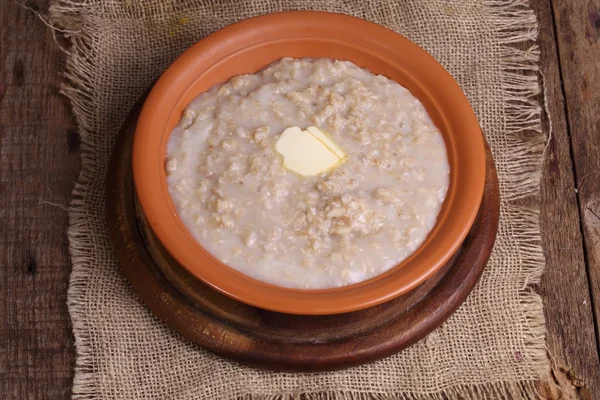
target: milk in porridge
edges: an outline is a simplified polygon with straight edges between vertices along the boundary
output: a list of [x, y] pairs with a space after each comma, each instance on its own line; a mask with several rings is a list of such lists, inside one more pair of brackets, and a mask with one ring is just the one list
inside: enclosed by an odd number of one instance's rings
[[[448, 188], [449, 167], [443, 138], [420, 102], [405, 88], [383, 76], [375, 75], [349, 62], [324, 59], [294, 59], [286, 58], [255, 74], [234, 77], [224, 84], [214, 86], [191, 102], [169, 139], [166, 165], [168, 186], [179, 216], [197, 241], [213, 255], [231, 267], [254, 278], [280, 286], [315, 289], [337, 287], [360, 282], [381, 274], [405, 259], [421, 245], [434, 225]], [[314, 176], [302, 176], [285, 168], [281, 156], [275, 148], [280, 135], [291, 126], [305, 129], [312, 126], [324, 131], [346, 154], [338, 166]]]

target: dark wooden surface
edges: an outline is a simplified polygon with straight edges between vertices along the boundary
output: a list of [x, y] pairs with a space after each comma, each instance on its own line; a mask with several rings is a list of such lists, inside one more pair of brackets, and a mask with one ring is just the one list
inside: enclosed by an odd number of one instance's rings
[[[581, 230], [577, 188], [574, 172], [571, 142], [585, 132], [569, 132], [565, 101], [562, 84], [568, 74], [573, 79], [579, 79], [580, 73], [577, 69], [563, 70], [559, 61], [556, 38], [561, 31], [555, 20], [551, 0], [533, 0], [532, 5], [537, 12], [540, 29], [539, 44], [541, 51], [541, 70], [543, 75], [547, 108], [552, 120], [552, 127], [548, 126], [548, 118], [544, 119], [545, 128], [551, 130], [543, 172], [541, 219], [542, 237], [548, 266], [542, 278], [541, 291], [544, 301], [548, 333], [547, 342], [553, 362], [554, 379], [567, 395], [572, 396], [600, 398], [600, 369], [591, 297]], [[589, 134], [589, 145], [600, 147], [600, 129]], [[600, 108], [589, 103], [589, 113], [600, 113]], [[573, 0], [554, 1], [555, 5], [564, 4]], [[596, 50], [595, 58], [600, 63], [600, 52]], [[600, 96], [600, 91], [593, 95], [597, 103]], [[599, 236], [594, 245], [600, 246]], [[600, 81], [600, 73], [595, 79]], [[595, 268], [600, 268], [600, 263]], [[600, 291], [595, 292], [600, 296]]]
[[[577, 203], [583, 237], [583, 253], [591, 296], [592, 312], [595, 317], [596, 337], [597, 344], [600, 312], [600, 0], [571, 0], [553, 3], [553, 11], [555, 16], [556, 36], [558, 47], [558, 58], [563, 80], [563, 94], [566, 106], [565, 111], [567, 118], [567, 131], [571, 140], [571, 155], [574, 166], [574, 182], [577, 189]], [[588, 324], [583, 325], [589, 332], [588, 337], [592, 332]], [[600, 397], [600, 387], [596, 386], [596, 392]], [[596, 363], [596, 377], [600, 374]]]
[[106, 180], [106, 208], [109, 236], [125, 274], [140, 297], [156, 315], [186, 338], [218, 354], [246, 364], [281, 371], [322, 371], [346, 368], [386, 357], [418, 341], [440, 325], [461, 305], [477, 282], [490, 256], [498, 227], [499, 209], [499, 191], [496, 170], [488, 147], [486, 156], [486, 182], [481, 208], [469, 235], [450, 262], [415, 290], [386, 303], [364, 310], [339, 315], [315, 316], [288, 315], [259, 309], [236, 301], [214, 290], [196, 279], [176, 262], [154, 237], [144, 220], [137, 217], [132, 178], [132, 155], [133, 137], [140, 106], [136, 106], [123, 126], [116, 143]]
[[[67, 102], [58, 93], [63, 57], [53, 42], [51, 33], [34, 12], [44, 12], [48, 0], [26, 0], [24, 6], [12, 0], [0, 0], [0, 399], [69, 399], [74, 359], [73, 338], [66, 305], [66, 294], [70, 269], [65, 233], [68, 223], [66, 208], [79, 168], [79, 141]], [[563, 398], [573, 395], [583, 398], [600, 398], [600, 377], [597, 328], [600, 303], [600, 175], [600, 17], [598, 0], [531, 0], [540, 22], [541, 67], [544, 74], [548, 111], [552, 119], [552, 138], [548, 144], [541, 195], [543, 202], [541, 219], [544, 245], [548, 263], [540, 288], [545, 303], [548, 348], [552, 357], [556, 388], [545, 388], [544, 397]]]
[[74, 360], [73, 338], [66, 302], [70, 264], [65, 233], [68, 223], [66, 208], [79, 169], [78, 138], [67, 101], [58, 94], [63, 58], [56, 46], [48, 29], [35, 14], [10, 0], [0, 0], [0, 399], [61, 399], [70, 397]]

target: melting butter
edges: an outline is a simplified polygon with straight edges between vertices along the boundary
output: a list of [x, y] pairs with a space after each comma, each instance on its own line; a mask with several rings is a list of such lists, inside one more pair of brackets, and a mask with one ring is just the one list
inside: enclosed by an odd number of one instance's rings
[[346, 156], [342, 149], [330, 138], [324, 132], [313, 126], [303, 130], [296, 126], [285, 129], [278, 140], [275, 147], [277, 152], [283, 156], [283, 163], [284, 167], [303, 176], [311, 176], [320, 174], [329, 170], [337, 166]]

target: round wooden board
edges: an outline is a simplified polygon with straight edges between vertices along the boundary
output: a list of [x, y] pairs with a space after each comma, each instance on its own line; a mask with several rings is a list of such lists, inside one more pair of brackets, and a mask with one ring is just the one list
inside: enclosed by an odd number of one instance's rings
[[245, 364], [274, 370], [297, 371], [321, 371], [347, 368], [382, 358], [398, 352], [423, 338], [448, 318], [467, 297], [481, 275], [493, 248], [499, 221], [499, 191], [496, 171], [490, 150], [486, 149], [487, 170], [485, 191], [477, 219], [460, 249], [444, 267], [418, 288], [385, 304], [352, 313], [322, 316], [306, 316], [283, 314], [259, 309], [236, 301], [212, 289], [196, 279], [170, 257], [138, 215], [132, 178], [131, 157], [133, 135], [141, 101], [132, 111], [122, 128], [114, 148], [107, 175], [106, 188], [106, 211], [109, 234], [118, 259], [128, 280], [146, 305], [168, 325], [193, 342], [219, 355]]

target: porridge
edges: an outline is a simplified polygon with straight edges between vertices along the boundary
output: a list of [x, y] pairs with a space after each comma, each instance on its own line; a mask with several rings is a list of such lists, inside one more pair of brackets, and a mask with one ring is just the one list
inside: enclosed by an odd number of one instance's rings
[[[448, 188], [449, 167], [443, 138], [420, 102], [405, 88], [383, 76], [377, 76], [349, 62], [326, 59], [297, 59], [285, 58], [252, 75], [236, 76], [226, 83], [214, 86], [191, 102], [168, 140], [166, 168], [169, 190], [180, 218], [198, 242], [219, 260], [251, 277], [280, 286], [315, 289], [338, 287], [363, 281], [383, 273], [406, 258], [420, 246], [434, 225]], [[310, 168], [316, 162], [322, 162], [327, 157], [328, 169]], [[307, 146], [293, 142], [302, 134]], [[283, 144], [284, 136], [295, 136]], [[288, 157], [297, 167], [289, 166]]]

